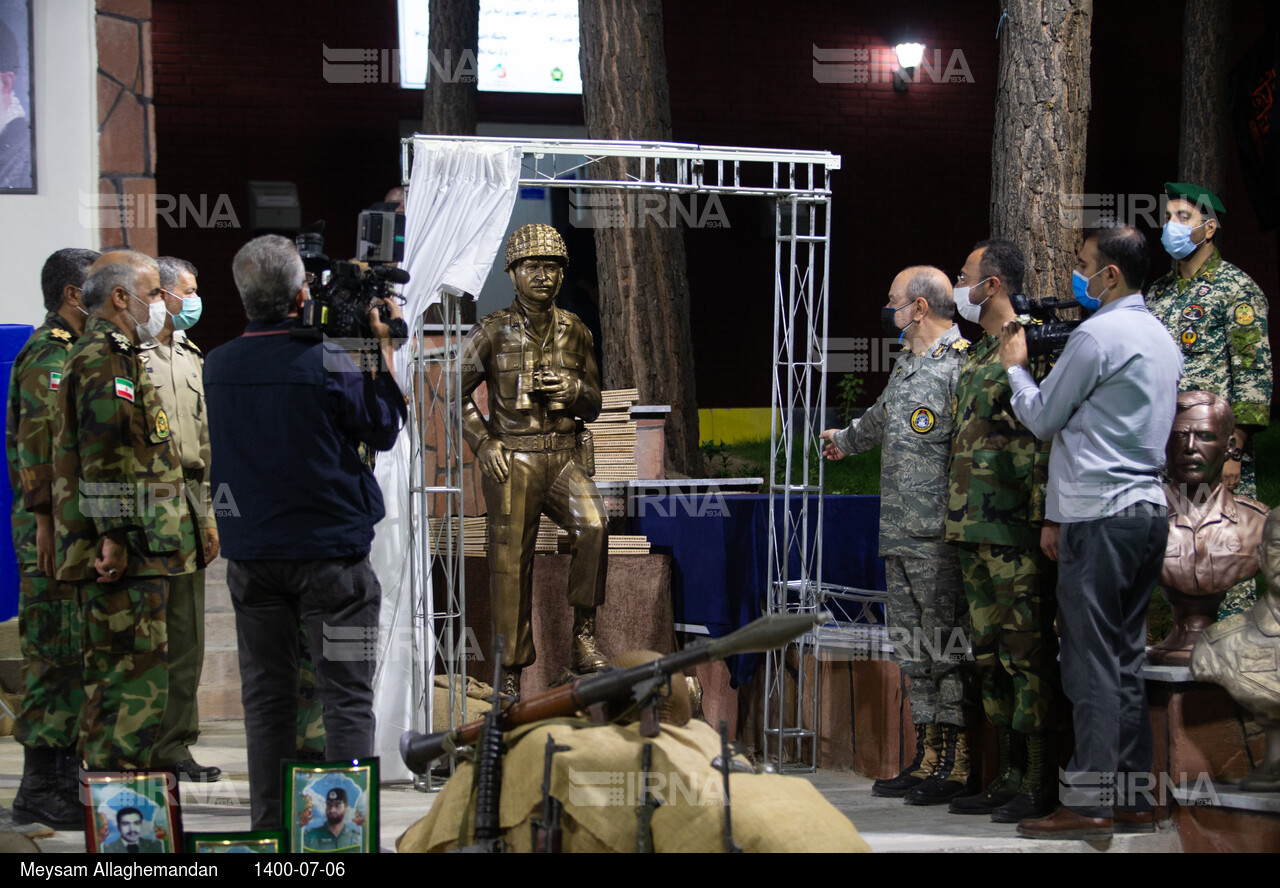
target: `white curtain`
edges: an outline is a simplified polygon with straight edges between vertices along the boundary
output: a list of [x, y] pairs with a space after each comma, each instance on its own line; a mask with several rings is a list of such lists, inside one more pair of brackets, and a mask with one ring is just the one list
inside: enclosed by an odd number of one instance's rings
[[[517, 197], [521, 152], [518, 146], [478, 142], [455, 142], [418, 139], [415, 144], [406, 208], [405, 268], [412, 278], [404, 288], [404, 314], [410, 324], [439, 299], [442, 285], [477, 295], [497, 253]], [[414, 726], [413, 673], [424, 670], [426, 664], [414, 662], [412, 654], [414, 592], [409, 568], [412, 551], [409, 505], [411, 429], [403, 431], [393, 450], [378, 457], [376, 475], [386, 503], [386, 517], [377, 527], [370, 558], [383, 590], [375, 694], [377, 746], [383, 780], [411, 777], [400, 758], [398, 744], [403, 731]], [[395, 373], [403, 388], [410, 390], [407, 346], [397, 353]], [[430, 601], [429, 579], [422, 593]]]

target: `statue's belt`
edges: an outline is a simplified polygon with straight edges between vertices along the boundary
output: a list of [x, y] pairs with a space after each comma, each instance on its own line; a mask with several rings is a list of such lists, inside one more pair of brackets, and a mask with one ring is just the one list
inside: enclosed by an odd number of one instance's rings
[[504, 449], [520, 452], [549, 452], [573, 449], [578, 446], [575, 434], [553, 433], [537, 435], [506, 435], [498, 438]]

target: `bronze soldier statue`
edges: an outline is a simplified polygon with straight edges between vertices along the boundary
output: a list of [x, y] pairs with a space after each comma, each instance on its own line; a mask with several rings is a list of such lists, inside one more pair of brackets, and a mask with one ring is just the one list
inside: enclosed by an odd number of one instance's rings
[[[574, 608], [572, 670], [594, 673], [608, 664], [595, 643], [595, 609], [603, 602], [607, 535], [605, 507], [591, 476], [593, 459], [583, 423], [594, 420], [602, 409], [599, 376], [589, 331], [576, 316], [553, 305], [569, 260], [563, 239], [550, 225], [530, 224], [517, 229], [507, 243], [504, 268], [515, 283], [516, 296], [510, 308], [485, 316], [470, 333], [465, 346], [462, 385], [464, 434], [484, 474], [482, 486], [488, 514], [490, 584], [494, 634], [506, 637], [504, 693], [519, 695], [521, 670], [535, 661], [531, 619], [533, 558], [540, 515], [544, 514], [569, 533], [572, 557], [568, 588], [568, 601]], [[487, 383], [489, 415], [486, 421], [471, 395], [482, 381]]]

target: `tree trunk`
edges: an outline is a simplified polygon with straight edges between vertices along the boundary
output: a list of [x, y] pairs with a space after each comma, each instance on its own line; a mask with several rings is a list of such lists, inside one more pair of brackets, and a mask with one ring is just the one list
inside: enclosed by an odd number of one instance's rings
[[1079, 218], [1084, 179], [1088, 117], [1091, 105], [1090, 78], [1090, 32], [1093, 0], [1006, 0], [1007, 16], [1000, 30], [1001, 46], [993, 139], [991, 225], [993, 236], [1008, 238], [1025, 252], [1027, 263], [1025, 290], [1032, 299], [1071, 298], [1071, 276], [1081, 231], [1066, 222]]
[[421, 132], [436, 135], [474, 135], [476, 131], [477, 72], [479, 0], [429, 0], [429, 53]]
[[[606, 388], [638, 388], [641, 403], [672, 406], [666, 432], [666, 460], [675, 471], [696, 477], [702, 474], [689, 311], [689, 291], [682, 229], [650, 214], [628, 213], [624, 211], [607, 226], [595, 230], [605, 365], [602, 369]], [[582, 74], [584, 114], [589, 138], [606, 140], [672, 141], [661, 0], [579, 0], [580, 62]], [[593, 176], [622, 178], [596, 166]], [[638, 196], [634, 192], [621, 195], [622, 202]]]
[[1227, 53], [1230, 39], [1231, 6], [1229, 0], [1186, 0], [1183, 24], [1182, 95], [1178, 168], [1179, 181], [1197, 184], [1220, 195], [1225, 185], [1225, 158], [1229, 109]]

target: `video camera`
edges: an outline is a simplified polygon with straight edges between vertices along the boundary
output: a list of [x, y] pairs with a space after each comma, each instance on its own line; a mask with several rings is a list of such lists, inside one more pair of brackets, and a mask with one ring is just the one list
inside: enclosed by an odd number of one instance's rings
[[390, 205], [377, 204], [360, 214], [356, 257], [368, 265], [364, 268], [359, 262], [333, 261], [324, 253], [323, 220], [306, 227], [296, 236], [296, 244], [308, 275], [311, 298], [303, 304], [300, 321], [293, 335], [303, 338], [374, 339], [368, 320], [370, 306], [377, 303], [382, 321], [389, 324], [392, 337], [401, 342], [408, 338], [408, 326], [402, 318], [391, 318], [387, 306], [380, 302], [385, 298], [393, 298], [403, 305], [405, 298], [389, 289], [392, 284], [406, 284], [410, 279], [408, 272], [388, 264], [403, 259], [403, 217], [389, 210]]
[[1016, 315], [1026, 314], [1042, 323], [1024, 327], [1029, 359], [1048, 355], [1057, 356], [1061, 354], [1071, 333], [1083, 321], [1077, 320], [1063, 320], [1058, 315], [1058, 310], [1080, 307], [1076, 300], [1045, 300], [1037, 303], [1032, 301], [1024, 294], [1015, 294], [1010, 297], [1011, 305]]

